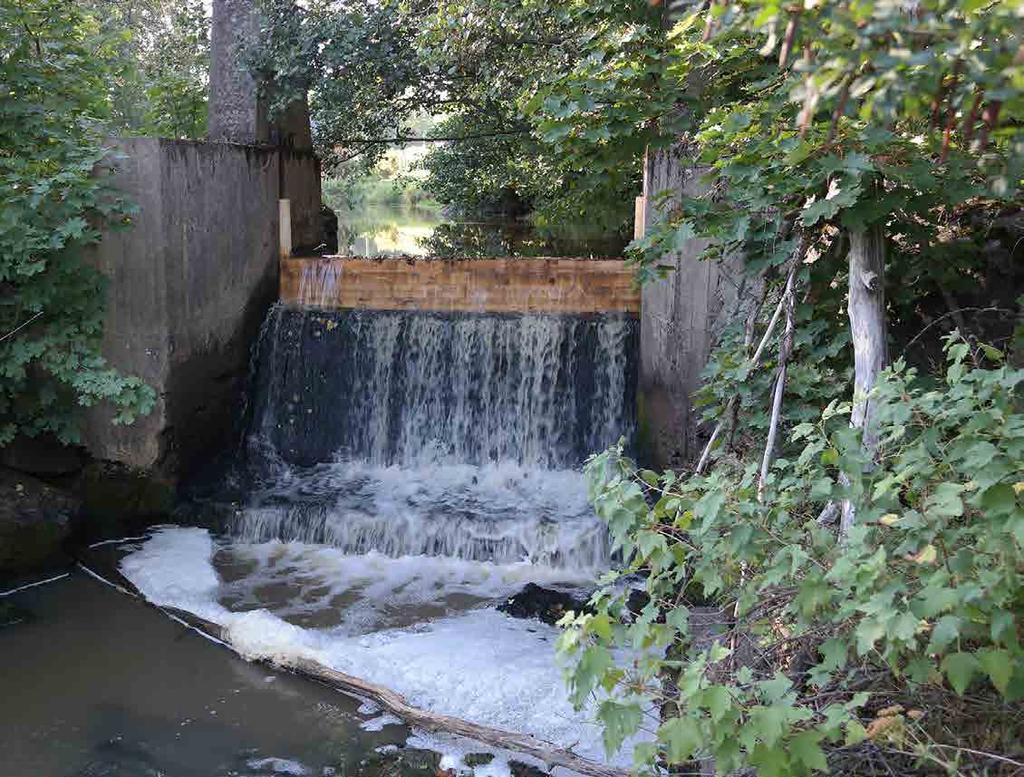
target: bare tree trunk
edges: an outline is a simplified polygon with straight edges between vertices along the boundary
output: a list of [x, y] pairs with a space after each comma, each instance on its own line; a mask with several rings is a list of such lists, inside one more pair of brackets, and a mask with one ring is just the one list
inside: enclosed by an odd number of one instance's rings
[[[873, 458], [877, 447], [878, 433], [874, 402], [869, 396], [878, 376], [888, 361], [884, 288], [885, 256], [885, 234], [882, 226], [874, 226], [864, 230], [850, 232], [849, 264], [849, 301], [848, 308], [855, 363], [854, 393], [851, 426], [862, 430], [862, 445], [869, 458]], [[855, 506], [847, 499], [843, 505], [839, 536], [845, 537], [855, 522]]]

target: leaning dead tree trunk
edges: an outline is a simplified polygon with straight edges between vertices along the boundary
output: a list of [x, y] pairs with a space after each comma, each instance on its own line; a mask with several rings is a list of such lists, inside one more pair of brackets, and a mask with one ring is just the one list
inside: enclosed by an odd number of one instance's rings
[[[878, 376], [888, 361], [884, 288], [885, 256], [885, 238], [883, 226], [877, 225], [864, 230], [850, 232], [849, 265], [849, 295], [848, 310], [855, 363], [854, 392], [851, 426], [862, 431], [862, 445], [870, 460], [874, 456], [879, 441], [874, 401], [870, 395]], [[844, 500], [840, 524], [840, 536], [845, 537], [856, 521], [856, 509], [851, 500]]]

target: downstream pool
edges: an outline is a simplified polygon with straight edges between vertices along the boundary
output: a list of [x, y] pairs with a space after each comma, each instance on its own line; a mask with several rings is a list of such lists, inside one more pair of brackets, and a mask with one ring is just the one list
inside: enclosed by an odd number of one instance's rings
[[150, 608], [80, 573], [0, 599], [7, 614], [0, 622], [16, 621], [0, 628], [0, 777], [247, 777], [251, 775], [436, 775], [439, 755], [402, 746], [410, 735], [407, 728], [393, 723], [376, 732], [363, 729], [380, 714], [359, 712], [361, 701], [311, 682], [247, 662]]

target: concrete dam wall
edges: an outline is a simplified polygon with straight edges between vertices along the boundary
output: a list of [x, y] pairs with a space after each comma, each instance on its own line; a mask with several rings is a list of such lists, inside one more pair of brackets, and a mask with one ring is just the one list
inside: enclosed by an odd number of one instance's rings
[[[268, 307], [276, 300], [278, 290], [279, 198], [289, 193], [306, 206], [293, 209], [303, 242], [315, 242], [313, 204], [319, 214], [319, 170], [312, 154], [233, 144], [138, 138], [116, 140], [113, 151], [121, 157], [112, 182], [139, 210], [130, 229], [107, 232], [92, 258], [109, 281], [103, 351], [114, 368], [139, 376], [158, 392], [154, 411], [131, 426], [113, 426], [108, 409], [90, 409], [85, 426], [85, 442], [92, 456], [172, 479], [230, 438], [234, 418], [248, 370], [249, 349]], [[305, 181], [313, 193], [282, 192], [286, 181]]]

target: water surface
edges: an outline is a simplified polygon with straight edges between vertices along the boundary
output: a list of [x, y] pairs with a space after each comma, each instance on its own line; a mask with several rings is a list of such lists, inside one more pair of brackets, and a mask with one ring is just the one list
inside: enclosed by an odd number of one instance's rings
[[153, 609], [77, 572], [66, 579], [13, 595], [6, 600], [28, 615], [26, 621], [0, 629], [0, 776], [5, 777], [234, 777], [271, 774], [322, 775], [365, 773], [363, 761], [378, 746], [403, 743], [409, 734], [403, 726], [389, 726], [379, 733], [359, 729], [366, 716], [356, 712], [361, 702], [316, 684], [240, 660], [233, 653], [184, 628]]
[[457, 258], [557, 256], [608, 258], [622, 256], [626, 241], [623, 236], [585, 224], [562, 224], [541, 228], [524, 219], [504, 218], [449, 218], [438, 208], [366, 202], [355, 209], [337, 209], [339, 224], [339, 254], [368, 257], [430, 255]]

